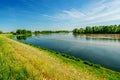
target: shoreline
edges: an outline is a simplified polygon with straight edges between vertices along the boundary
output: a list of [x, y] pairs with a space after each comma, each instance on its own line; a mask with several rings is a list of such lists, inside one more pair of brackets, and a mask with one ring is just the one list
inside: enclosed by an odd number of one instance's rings
[[[21, 42], [21, 41], [15, 40], [16, 41], [20, 42], [20, 43], [23, 43], [27, 45], [30, 45], [31, 46], [39, 49], [41, 49], [45, 51], [47, 51], [50, 52], [53, 55], [57, 56], [57, 57], [63, 57], [63, 58], [66, 58], [71, 60], [73, 60], [79, 63], [80, 62], [91, 67], [94, 67], [94, 68], [103, 69], [103, 70], [106, 69], [106, 70], [110, 70], [115, 72], [120, 73], [119, 71], [116, 71], [102, 66], [103, 65], [97, 64], [87, 60], [83, 60], [74, 56], [71, 56], [71, 55], [65, 53], [62, 53], [58, 51], [50, 50], [51, 49], [44, 48], [39, 46], [36, 46], [25, 42]], [[14, 40], [14, 39], [13, 39]]]

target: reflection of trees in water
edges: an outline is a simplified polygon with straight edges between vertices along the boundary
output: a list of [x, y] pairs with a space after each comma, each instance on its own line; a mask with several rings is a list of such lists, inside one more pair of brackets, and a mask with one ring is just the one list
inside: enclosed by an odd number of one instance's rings
[[39, 36], [40, 35], [36, 33], [35, 36]]
[[42, 36], [40, 35], [45, 36], [52, 35], [54, 33], [43, 33], [39, 34], [41, 33], [37, 34], [37, 33], [33, 35], [38, 36]]
[[105, 40], [111, 41], [118, 42], [116, 41], [120, 42], [120, 34], [81, 34], [73, 33], [73, 36], [76, 38], [85, 38], [87, 40], [102, 40], [100, 41]]
[[86, 40], [102, 40], [100, 41], [104, 40], [108, 41], [112, 41], [116, 42], [116, 41], [120, 42], [120, 39], [118, 38], [100, 38], [96, 37], [98, 38], [94, 37], [86, 37]]
[[81, 34], [73, 33], [73, 36], [76, 38], [84, 36], [86, 34]]
[[23, 36], [19, 35], [21, 36], [16, 36], [17, 40], [25, 40], [29, 37], [33, 35], [21, 35]]

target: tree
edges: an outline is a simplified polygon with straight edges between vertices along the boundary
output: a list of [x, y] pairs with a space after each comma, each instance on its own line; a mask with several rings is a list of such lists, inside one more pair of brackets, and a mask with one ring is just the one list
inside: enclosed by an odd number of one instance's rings
[[16, 34], [21, 34], [21, 30], [19, 28], [16, 32]]
[[39, 34], [41, 32], [39, 31], [34, 31], [35, 34]]
[[28, 30], [25, 32], [28, 34], [32, 34], [32, 31]]
[[79, 33], [79, 31], [76, 27], [73, 31], [73, 33]]
[[93, 33], [93, 31], [91, 27], [89, 26], [87, 26], [85, 30], [85, 33]]
[[79, 33], [83, 34], [84, 33], [84, 29], [82, 28], [80, 28], [79, 31]]
[[118, 25], [117, 29], [117, 33], [120, 33], [120, 25]]
[[27, 30], [24, 29], [22, 30], [21, 31], [22, 34], [27, 34]]
[[118, 28], [117, 25], [114, 25], [112, 28], [112, 33], [117, 33]]
[[87, 26], [84, 30], [83, 28], [77, 29], [76, 27], [73, 31], [73, 33], [76, 33], [81, 34], [82, 33], [89, 34], [93, 33], [91, 34], [100, 34], [98, 33], [102, 34], [100, 33], [105, 34], [114, 34], [118, 33], [116, 34], [120, 33], [120, 25], [111, 25], [109, 26], [96, 26], [90, 27], [92, 26]]
[[32, 31], [23, 29], [24, 30], [18, 29], [16, 32], [17, 35], [22, 35], [20, 34], [25, 35], [31, 35], [32, 33]]

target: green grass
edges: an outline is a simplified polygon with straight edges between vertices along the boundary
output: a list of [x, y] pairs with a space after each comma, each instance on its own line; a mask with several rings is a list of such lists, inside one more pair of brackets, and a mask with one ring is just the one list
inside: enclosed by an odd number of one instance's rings
[[12, 35], [2, 35], [1, 33], [0, 38], [0, 80], [120, 80], [120, 73], [102, 67], [96, 64], [91, 63], [87, 61], [83, 61], [77, 58], [64, 54], [61, 55], [60, 53], [45, 49], [41, 48], [38, 48], [30, 45], [24, 44], [20, 42], [15, 41], [9, 38], [12, 38]]

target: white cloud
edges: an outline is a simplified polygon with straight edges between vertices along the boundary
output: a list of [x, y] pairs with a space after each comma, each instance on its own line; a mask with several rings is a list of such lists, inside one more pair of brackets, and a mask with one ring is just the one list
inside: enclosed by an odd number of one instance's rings
[[86, 24], [88, 23], [92, 23], [107, 22], [116, 20], [120, 20], [120, 0], [103, 0], [99, 1], [99, 2], [95, 4], [90, 4], [93, 6], [89, 6], [91, 7], [87, 10], [81, 10], [85, 12], [84, 13], [77, 9], [65, 10], [63, 10], [59, 13], [52, 15], [43, 15], [52, 19], [55, 19], [59, 21], [63, 20], [61, 21], [67, 20], [72, 22], [72, 20], [74, 24], [76, 21], [76, 25], [78, 21], [79, 23], [77, 24], [82, 23]]
[[52, 16], [46, 15], [42, 15], [50, 18], [52, 18], [60, 20], [68, 20], [72, 19], [70, 20], [77, 19], [81, 18], [85, 16], [86, 16], [86, 15], [78, 10], [74, 9], [70, 9], [72, 10], [65, 10], [61, 11], [61, 13], [56, 14]]
[[[104, 2], [100, 4], [105, 7], [103, 9], [103, 11], [100, 6], [99, 8], [99, 5], [95, 6], [98, 8], [98, 13], [94, 14], [90, 16], [88, 14], [88, 18], [87, 19], [85, 19], [93, 23], [94, 22], [100, 22], [109, 21], [116, 20], [120, 20], [120, 9], [119, 4], [120, 6], [120, 0], [113, 0], [110, 2], [109, 2], [106, 0], [108, 2]], [[99, 10], [100, 8], [102, 10], [99, 14]], [[92, 9], [94, 10], [96, 10], [96, 8]], [[94, 12], [94, 11], [93, 10], [93, 12]], [[95, 11], [95, 12], [96, 12], [97, 11]]]
[[106, 18], [107, 17], [108, 18], [114, 15], [119, 14], [120, 14], [120, 9], [114, 9], [116, 10], [111, 10], [107, 12], [101, 13], [97, 15], [94, 15], [88, 18], [87, 20], [93, 20], [102, 18]]
[[69, 17], [72, 18], [80, 18], [86, 15], [78, 10], [74, 9], [71, 10], [67, 11], [68, 10], [64, 10], [63, 13], [64, 14]]

